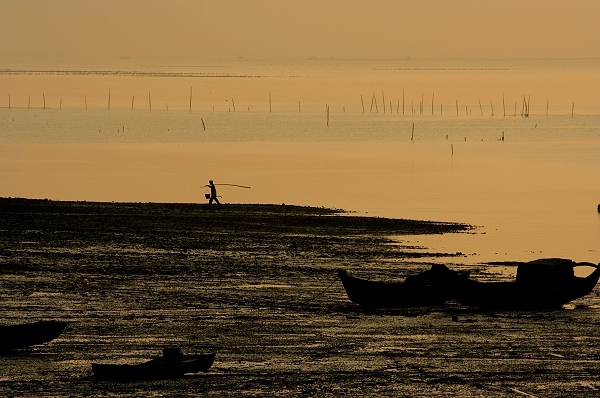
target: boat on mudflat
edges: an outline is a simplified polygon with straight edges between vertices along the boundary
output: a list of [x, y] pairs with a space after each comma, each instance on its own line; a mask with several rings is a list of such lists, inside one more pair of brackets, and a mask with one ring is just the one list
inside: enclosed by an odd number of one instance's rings
[[118, 381], [122, 382], [133, 381], [156, 380], [180, 378], [187, 374], [207, 371], [213, 365], [215, 358], [215, 353], [205, 354], [185, 355], [181, 354], [179, 348], [165, 348], [163, 351], [163, 356], [140, 364], [106, 364], [92, 363], [92, 370], [97, 381]]
[[[555, 258], [540, 259], [518, 265], [515, 281], [499, 282], [484, 282], [468, 279], [460, 280], [454, 298], [463, 305], [485, 310], [534, 310], [557, 309], [570, 302], [586, 295], [592, 291], [600, 278], [600, 264], [586, 263], [577, 263], [571, 260]], [[576, 277], [573, 269], [579, 266], [588, 266], [596, 268], [588, 277]]]
[[49, 342], [53, 340], [62, 334], [67, 325], [66, 322], [50, 320], [52, 321], [39, 321], [31, 323], [12, 325], [6, 325], [0, 326], [0, 352], [8, 352]]
[[453, 298], [454, 290], [458, 280], [467, 278], [470, 271], [453, 271], [441, 264], [434, 264], [431, 269], [415, 275], [407, 277], [404, 282], [388, 282], [367, 280], [351, 276], [345, 270], [338, 270], [338, 274], [350, 301], [363, 306], [375, 308], [394, 308], [443, 305], [448, 300]]

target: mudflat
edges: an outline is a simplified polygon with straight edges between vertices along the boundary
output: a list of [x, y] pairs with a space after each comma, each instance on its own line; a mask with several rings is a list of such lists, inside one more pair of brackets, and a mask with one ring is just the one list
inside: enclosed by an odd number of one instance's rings
[[[364, 217], [333, 209], [279, 205], [228, 204], [219, 207], [202, 204], [66, 202], [1, 198], [0, 207], [0, 306], [4, 325], [51, 318], [70, 322], [64, 333], [54, 342], [0, 357], [0, 396], [202, 396], [489, 396], [598, 397], [600, 385], [598, 291], [575, 302], [569, 309], [539, 312], [479, 312], [451, 303], [443, 307], [394, 310], [366, 310], [349, 302], [335, 271], [341, 268], [371, 279], [400, 280], [430, 267], [425, 258], [443, 257], [451, 268], [472, 269], [475, 278], [499, 278], [482, 267], [453, 264], [453, 258], [461, 253], [429, 253], [406, 246], [391, 236], [470, 232], [472, 227], [464, 224]], [[159, 355], [166, 346], [179, 346], [184, 353], [216, 352], [215, 362], [209, 372], [176, 380], [124, 383], [95, 382], [90, 363], [139, 363]]]

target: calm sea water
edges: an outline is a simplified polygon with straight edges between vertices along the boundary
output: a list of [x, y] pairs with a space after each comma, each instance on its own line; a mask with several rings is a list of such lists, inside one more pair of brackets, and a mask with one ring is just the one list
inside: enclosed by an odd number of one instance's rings
[[[566, 257], [581, 261], [600, 262], [600, 183], [600, 62], [596, 60], [494, 61], [339, 61], [335, 60], [192, 62], [188, 60], [166, 65], [151, 60], [122, 62], [102, 65], [4, 65], [0, 77], [0, 145], [0, 196], [99, 201], [202, 202], [207, 181], [252, 186], [248, 189], [223, 186], [218, 189], [225, 203], [282, 203], [340, 208], [370, 215], [472, 223], [480, 227], [474, 234], [397, 238], [435, 250], [464, 253], [466, 262], [527, 260], [540, 257]], [[527, 101], [530, 115], [524, 114]]]

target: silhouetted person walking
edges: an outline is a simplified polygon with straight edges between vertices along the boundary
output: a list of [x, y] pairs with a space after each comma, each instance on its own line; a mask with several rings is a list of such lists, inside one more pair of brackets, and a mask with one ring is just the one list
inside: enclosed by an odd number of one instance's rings
[[205, 186], [210, 188], [210, 195], [208, 204], [209, 206], [212, 205], [213, 199], [220, 208], [221, 205], [217, 197], [217, 193], [216, 188], [212, 180], [209, 180], [209, 185], [207, 185]]

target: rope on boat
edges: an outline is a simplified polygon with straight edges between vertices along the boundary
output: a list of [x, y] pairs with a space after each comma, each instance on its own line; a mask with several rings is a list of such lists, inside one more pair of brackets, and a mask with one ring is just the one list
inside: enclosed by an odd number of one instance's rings
[[312, 301], [319, 296], [323, 294], [329, 290], [333, 284], [340, 278], [338, 277], [340, 276], [336, 275], [331, 283], [323, 290], [314, 295], [309, 299], [308, 298], [307, 303], [311, 302]]

